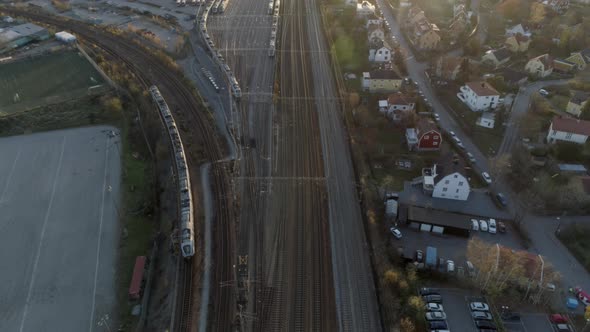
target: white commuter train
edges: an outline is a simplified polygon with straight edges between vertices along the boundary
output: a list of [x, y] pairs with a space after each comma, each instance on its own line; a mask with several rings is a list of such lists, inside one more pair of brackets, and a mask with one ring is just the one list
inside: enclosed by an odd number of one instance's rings
[[167, 104], [156, 86], [151, 86], [149, 89], [151, 96], [158, 106], [161, 117], [164, 123], [172, 145], [178, 184], [179, 200], [179, 204], [178, 208], [180, 219], [180, 246], [181, 252], [184, 258], [190, 258], [195, 254], [193, 213], [193, 206], [190, 177], [187, 166], [183, 145], [174, 119]]

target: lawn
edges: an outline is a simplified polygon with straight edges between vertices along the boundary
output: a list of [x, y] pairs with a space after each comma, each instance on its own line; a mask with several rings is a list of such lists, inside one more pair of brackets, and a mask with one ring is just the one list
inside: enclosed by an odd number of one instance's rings
[[590, 226], [583, 226], [575, 224], [567, 227], [562, 227], [561, 231], [558, 237], [562, 242], [577, 259], [585, 268], [586, 270], [590, 272], [590, 242], [587, 240], [590, 235]]
[[89, 87], [104, 84], [103, 78], [80, 53], [72, 51], [67, 51], [13, 62], [0, 65], [0, 114], [8, 113], [49, 103], [77, 98], [85, 95]]

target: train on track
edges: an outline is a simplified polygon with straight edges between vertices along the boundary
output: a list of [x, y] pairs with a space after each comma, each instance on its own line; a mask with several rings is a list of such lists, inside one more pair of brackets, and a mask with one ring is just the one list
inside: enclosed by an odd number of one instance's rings
[[195, 252], [194, 234], [193, 213], [194, 206], [191, 191], [191, 185], [190, 176], [187, 166], [184, 148], [175, 121], [167, 104], [156, 86], [151, 86], [149, 89], [151, 96], [157, 105], [163, 122], [166, 128], [173, 150], [174, 159], [178, 188], [178, 198], [179, 196], [178, 208], [180, 219], [179, 229], [180, 235], [180, 250], [183, 257], [187, 259], [191, 258]]

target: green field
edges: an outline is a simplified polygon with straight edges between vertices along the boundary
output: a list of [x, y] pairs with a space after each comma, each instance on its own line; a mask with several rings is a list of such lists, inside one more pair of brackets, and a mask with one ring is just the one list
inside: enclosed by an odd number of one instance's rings
[[89, 62], [78, 52], [67, 51], [13, 62], [0, 65], [0, 115], [31, 108], [45, 104], [59, 102], [79, 97], [88, 93], [88, 87], [105, 84], [104, 80]]

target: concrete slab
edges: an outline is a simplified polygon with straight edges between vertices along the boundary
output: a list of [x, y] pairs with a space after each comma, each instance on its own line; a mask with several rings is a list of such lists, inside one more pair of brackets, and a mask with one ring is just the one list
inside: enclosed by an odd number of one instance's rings
[[117, 210], [120, 187], [120, 172], [119, 137], [108, 135], [116, 128], [99, 126], [11, 137], [0, 140], [0, 254], [0, 331], [92, 331], [100, 319], [111, 312], [115, 302], [115, 270], [118, 235]]

